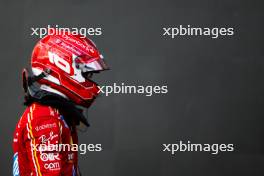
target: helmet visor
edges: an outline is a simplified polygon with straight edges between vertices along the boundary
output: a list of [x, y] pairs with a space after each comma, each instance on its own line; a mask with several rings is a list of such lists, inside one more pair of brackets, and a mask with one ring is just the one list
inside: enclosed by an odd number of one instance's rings
[[82, 57], [78, 57], [76, 60], [76, 62], [84, 73], [87, 72], [95, 72], [99, 71], [108, 70], [109, 68], [105, 62], [102, 56], [98, 57], [100, 58], [94, 58]]

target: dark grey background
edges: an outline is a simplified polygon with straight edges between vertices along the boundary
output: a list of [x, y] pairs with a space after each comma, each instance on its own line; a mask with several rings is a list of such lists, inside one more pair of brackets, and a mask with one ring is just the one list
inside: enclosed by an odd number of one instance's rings
[[[0, 175], [11, 175], [12, 155], [12, 137], [15, 126], [24, 109], [22, 105], [21, 69], [28, 65], [32, 49], [38, 38], [30, 36], [30, 27], [45, 27], [49, 24], [53, 25], [57, 24], [63, 27], [100, 27], [104, 30], [102, 36], [92, 37], [104, 54], [112, 70], [102, 74], [97, 78], [101, 84], [110, 84], [114, 82], [141, 85], [168, 85], [169, 93], [165, 95], [157, 95], [150, 97], [139, 95], [114, 95], [99, 98], [89, 112], [91, 126], [86, 133], [80, 133], [80, 143], [103, 143], [103, 152], [80, 155], [80, 165], [83, 175], [96, 176], [176, 176], [206, 175], [211, 176], [227, 176], [231, 175], [260, 176], [264, 174], [263, 109], [264, 92], [263, 29], [263, 1], [231, 0], [167, 0], [159, 1], [135, 0], [131, 1], [115, 0], [72, 0], [56, 1], [22, 0], [18, 1], [10, 0], [0, 0], [0, 16], [1, 22], [0, 35], [1, 61], [0, 70], [1, 74], [0, 149], [1, 153], [0, 166]], [[231, 37], [221, 37], [217, 39], [211, 39], [207, 37], [178, 37], [174, 39], [164, 38], [162, 34], [162, 27], [176, 26], [181, 24], [205, 27], [235, 27], [235, 35]], [[176, 143], [180, 140], [185, 141], [189, 140], [195, 143], [235, 143], [235, 152], [216, 155], [211, 155], [207, 153], [178, 153], [173, 157], [167, 153], [162, 153], [162, 143]]]

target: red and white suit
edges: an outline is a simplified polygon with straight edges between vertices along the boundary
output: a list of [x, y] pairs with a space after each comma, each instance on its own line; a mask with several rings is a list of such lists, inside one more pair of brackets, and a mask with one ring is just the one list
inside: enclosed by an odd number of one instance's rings
[[34, 103], [28, 106], [17, 125], [14, 136], [13, 146], [14, 154], [13, 175], [18, 176], [73, 176], [78, 175], [77, 158], [77, 152], [71, 150], [61, 151], [56, 148], [52, 147], [47, 150], [41, 150], [40, 146], [60, 146], [56, 144], [69, 144], [65, 146], [71, 146], [78, 143], [77, 135], [76, 130], [74, 126], [69, 128], [62, 116], [58, 111], [58, 110], [49, 106], [38, 104], [40, 103]]

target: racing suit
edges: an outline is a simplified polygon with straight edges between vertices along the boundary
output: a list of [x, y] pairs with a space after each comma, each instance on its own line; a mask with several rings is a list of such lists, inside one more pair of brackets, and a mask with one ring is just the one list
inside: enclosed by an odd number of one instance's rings
[[17, 125], [14, 135], [13, 144], [14, 155], [13, 160], [13, 175], [18, 176], [59, 176], [78, 176], [79, 174], [77, 163], [77, 150], [72, 150], [72, 145], [76, 147], [78, 142], [76, 129], [74, 125], [69, 126], [64, 119], [64, 116], [55, 108], [35, 102], [28, 106]]

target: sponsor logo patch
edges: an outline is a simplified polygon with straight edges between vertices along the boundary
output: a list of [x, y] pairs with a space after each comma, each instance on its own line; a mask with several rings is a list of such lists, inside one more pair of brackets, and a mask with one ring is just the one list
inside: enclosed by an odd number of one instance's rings
[[51, 171], [58, 170], [60, 170], [60, 163], [58, 162], [51, 162], [53, 163], [48, 163], [44, 164], [44, 168]]
[[46, 129], [48, 129], [56, 127], [56, 123], [55, 122], [50, 124], [46, 124], [39, 126], [35, 127], [36, 132], [37, 131], [40, 131]]
[[58, 137], [58, 134], [54, 134], [53, 131], [51, 131], [48, 137], [45, 135], [43, 135], [38, 138], [42, 144], [44, 144], [49, 141], [52, 141], [53, 139]]
[[51, 161], [60, 160], [59, 155], [59, 153], [41, 153], [40, 158], [43, 162]]

